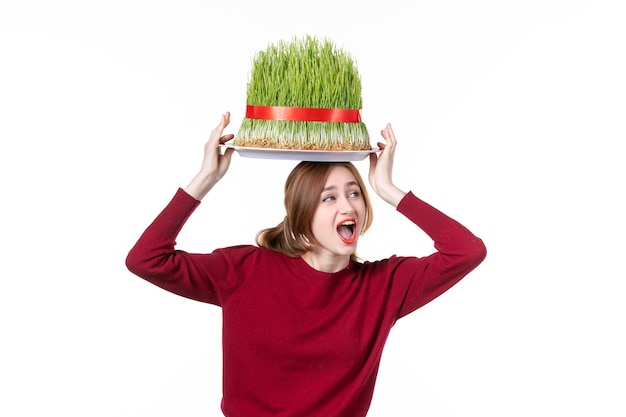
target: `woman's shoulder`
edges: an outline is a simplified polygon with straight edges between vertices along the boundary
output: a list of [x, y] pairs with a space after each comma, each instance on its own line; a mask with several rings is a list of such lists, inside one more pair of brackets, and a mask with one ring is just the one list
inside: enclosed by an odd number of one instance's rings
[[421, 258], [416, 256], [400, 256], [395, 254], [388, 257], [376, 260], [357, 261], [353, 262], [353, 267], [359, 276], [367, 276], [378, 279], [395, 277], [397, 279], [411, 275], [424, 264], [425, 258]]
[[250, 244], [241, 244], [239, 245], [228, 246], [215, 250], [213, 253], [232, 258], [248, 258], [262, 260], [266, 260], [288, 258], [288, 255], [278, 251], [276, 251]]
[[386, 267], [398, 264], [407, 261], [414, 260], [418, 260], [419, 258], [415, 256], [401, 256], [394, 254], [388, 257], [375, 260], [360, 260], [353, 262], [357, 265], [359, 265], [363, 268], [375, 268]]

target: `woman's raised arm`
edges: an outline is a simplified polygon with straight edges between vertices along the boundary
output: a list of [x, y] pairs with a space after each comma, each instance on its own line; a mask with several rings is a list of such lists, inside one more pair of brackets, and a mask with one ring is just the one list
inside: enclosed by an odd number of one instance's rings
[[196, 175], [187, 186], [184, 190], [190, 195], [200, 201], [225, 174], [228, 170], [234, 149], [228, 148], [222, 155], [219, 146], [234, 138], [234, 134], [229, 134], [223, 135], [223, 131], [230, 122], [230, 113], [226, 112], [221, 118], [220, 122], [213, 130], [208, 141], [204, 146], [204, 156], [200, 171]]
[[385, 139], [385, 143], [378, 142], [378, 145], [381, 150], [380, 156], [374, 153], [370, 154], [370, 166], [368, 178], [373, 190], [384, 200], [396, 208], [406, 193], [395, 186], [392, 180], [392, 175], [393, 163], [397, 142], [394, 133], [390, 124], [388, 124], [381, 132], [382, 137]]

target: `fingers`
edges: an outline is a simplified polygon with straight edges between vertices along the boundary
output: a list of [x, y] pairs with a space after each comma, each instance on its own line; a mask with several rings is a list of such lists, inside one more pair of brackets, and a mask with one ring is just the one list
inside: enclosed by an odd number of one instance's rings
[[213, 129], [213, 133], [217, 133], [221, 136], [221, 133], [224, 129], [230, 122], [230, 114], [231, 113], [227, 112], [221, 116], [220, 121], [217, 126]]
[[219, 123], [213, 130], [210, 137], [209, 142], [213, 142], [215, 144], [223, 143], [227, 140], [233, 139], [232, 138], [228, 139], [224, 139], [225, 137], [232, 136], [230, 135], [222, 136], [223, 130], [227, 127], [230, 122], [230, 112], [227, 112], [222, 115]]
[[391, 125], [389, 122], [381, 132], [381, 136], [385, 139], [387, 145], [395, 146], [397, 142], [396, 138]]
[[381, 152], [379, 156], [386, 160], [389, 158], [393, 159], [393, 154], [395, 153], [395, 149], [397, 142], [391, 124], [388, 123], [385, 128], [381, 131], [381, 135], [386, 142], [378, 142], [377, 144]]
[[222, 129], [226, 127], [230, 122], [230, 112], [226, 111], [222, 116], [220, 121], [220, 125], [222, 128]]
[[230, 148], [229, 148], [225, 150], [223, 155], [222, 156], [226, 162], [227, 166], [229, 165], [233, 154], [235, 150], [236, 149]]
[[234, 134], [228, 134], [223, 136], [219, 139], [219, 143], [222, 144], [223, 144], [233, 139], [234, 138]]
[[373, 153], [369, 154], [369, 162], [370, 162], [368, 174], [368, 180], [370, 184], [373, 188], [375, 191], [376, 187], [375, 174], [378, 161], [378, 156], [376, 153]]
[[369, 160], [370, 164], [369, 169], [369, 174], [370, 178], [374, 173], [378, 162], [378, 155], [375, 153], [370, 153], [369, 156]]

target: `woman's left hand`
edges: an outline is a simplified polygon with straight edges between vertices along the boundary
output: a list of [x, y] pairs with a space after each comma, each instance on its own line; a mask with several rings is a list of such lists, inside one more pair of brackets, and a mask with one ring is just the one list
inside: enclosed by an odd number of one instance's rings
[[375, 153], [370, 154], [370, 167], [368, 177], [370, 184], [376, 193], [384, 200], [396, 207], [406, 193], [397, 188], [393, 183], [392, 178], [393, 164], [397, 142], [391, 124], [387, 124], [387, 126], [381, 131], [381, 135], [386, 143], [378, 142], [377, 144], [381, 151], [379, 156]]

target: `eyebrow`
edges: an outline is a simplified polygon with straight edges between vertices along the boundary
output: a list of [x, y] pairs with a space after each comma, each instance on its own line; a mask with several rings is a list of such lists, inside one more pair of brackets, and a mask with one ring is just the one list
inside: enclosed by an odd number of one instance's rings
[[[331, 186], [329, 186], [322, 189], [322, 192], [324, 192], [337, 189], [337, 187], [333, 185]], [[354, 181], [351, 181], [345, 184], [346, 187], [353, 186], [359, 186], [358, 182]]]

